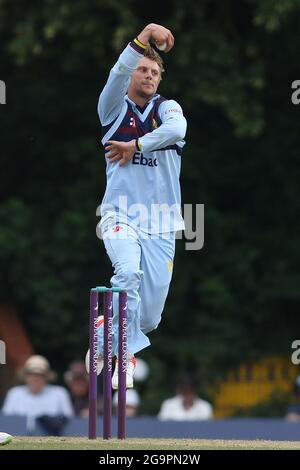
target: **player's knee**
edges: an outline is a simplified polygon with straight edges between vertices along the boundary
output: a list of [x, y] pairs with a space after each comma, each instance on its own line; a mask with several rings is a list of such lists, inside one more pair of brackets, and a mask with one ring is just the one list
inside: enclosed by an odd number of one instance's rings
[[148, 318], [143, 320], [142, 318], [141, 322], [141, 329], [144, 334], [146, 334], [156, 329], [160, 323], [161, 317], [155, 319], [153, 318]]
[[141, 271], [133, 266], [127, 265], [129, 266], [123, 266], [121, 271], [120, 273], [122, 280], [122, 285], [124, 285], [124, 288], [128, 290], [137, 289], [139, 286], [141, 279]]

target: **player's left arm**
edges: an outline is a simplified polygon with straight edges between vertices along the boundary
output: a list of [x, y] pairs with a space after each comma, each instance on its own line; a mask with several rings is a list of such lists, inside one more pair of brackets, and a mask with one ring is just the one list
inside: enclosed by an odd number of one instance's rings
[[105, 147], [108, 152], [106, 156], [110, 161], [112, 163], [120, 161], [120, 167], [132, 159], [135, 152], [143, 152], [162, 149], [167, 146], [175, 144], [184, 139], [187, 127], [187, 123], [180, 106], [175, 100], [169, 100], [162, 103], [159, 109], [159, 113], [162, 123], [158, 128], [146, 134], [137, 140], [132, 140], [128, 142], [108, 141], [105, 145]]
[[158, 110], [162, 123], [158, 128], [138, 139], [138, 143], [140, 147], [140, 151], [145, 152], [156, 150], [158, 150], [167, 146], [176, 144], [178, 142], [184, 139], [187, 127], [187, 123], [180, 105], [174, 100], [167, 100], [161, 104]]

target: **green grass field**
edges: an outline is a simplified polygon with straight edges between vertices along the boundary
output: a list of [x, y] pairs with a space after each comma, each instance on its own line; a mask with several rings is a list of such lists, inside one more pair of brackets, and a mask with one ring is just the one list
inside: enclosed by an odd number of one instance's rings
[[0, 447], [0, 451], [3, 450], [98, 450], [102, 451], [107, 450], [288, 450], [300, 450], [300, 442], [278, 441], [269, 441], [255, 440], [251, 441], [233, 440], [228, 441], [222, 440], [172, 439], [128, 439], [119, 442], [116, 438], [109, 441], [103, 441], [101, 437], [94, 441], [90, 441], [86, 438], [52, 437], [22, 437], [18, 436], [13, 438], [13, 440], [10, 444]]

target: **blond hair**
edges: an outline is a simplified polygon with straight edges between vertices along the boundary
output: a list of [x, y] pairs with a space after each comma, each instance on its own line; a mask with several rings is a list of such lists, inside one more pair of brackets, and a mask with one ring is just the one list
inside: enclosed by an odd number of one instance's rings
[[145, 48], [144, 57], [145, 57], [156, 62], [159, 66], [161, 74], [164, 72], [163, 60], [156, 50], [150, 46], [147, 46], [146, 50]]

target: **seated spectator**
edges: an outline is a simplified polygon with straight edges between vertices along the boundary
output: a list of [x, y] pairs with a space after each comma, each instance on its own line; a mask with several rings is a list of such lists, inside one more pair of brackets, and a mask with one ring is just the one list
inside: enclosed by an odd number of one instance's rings
[[27, 417], [27, 429], [30, 434], [34, 434], [38, 423], [46, 434], [51, 435], [59, 435], [68, 418], [72, 417], [74, 413], [68, 392], [62, 386], [49, 385], [48, 382], [53, 377], [48, 360], [42, 356], [36, 355], [32, 355], [26, 362], [24, 366], [23, 373], [25, 385], [17, 386], [9, 390], [5, 398], [2, 410], [3, 414], [8, 415], [18, 415]]
[[[140, 403], [140, 398], [138, 392], [134, 389], [127, 389], [126, 392], [126, 417], [132, 417], [137, 415]], [[114, 413], [117, 414], [118, 398], [118, 392], [115, 392], [114, 396], [113, 397], [113, 403]]]
[[300, 422], [300, 375], [298, 375], [295, 382], [294, 387], [293, 394], [293, 398], [292, 402], [288, 407], [285, 419], [291, 422]]
[[176, 420], [180, 421], [189, 420], [207, 420], [213, 418], [213, 410], [212, 405], [198, 396], [197, 393], [195, 384], [189, 376], [185, 375], [178, 378], [176, 389], [176, 396], [166, 400], [162, 403], [158, 416], [159, 420]]
[[75, 361], [70, 364], [68, 371], [64, 375], [65, 381], [69, 389], [71, 399], [76, 416], [87, 417], [89, 412], [89, 380], [88, 375], [86, 371], [85, 363], [81, 361]]

